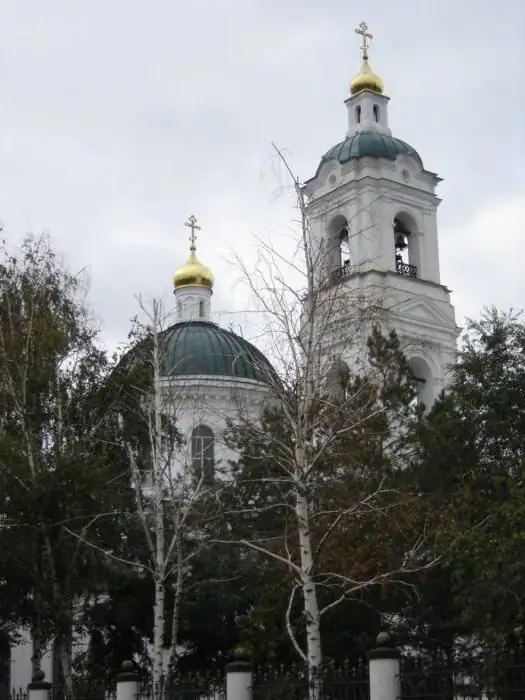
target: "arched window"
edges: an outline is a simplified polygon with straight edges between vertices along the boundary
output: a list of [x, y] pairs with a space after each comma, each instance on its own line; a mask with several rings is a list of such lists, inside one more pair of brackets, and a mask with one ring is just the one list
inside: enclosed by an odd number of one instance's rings
[[179, 300], [177, 303], [177, 313], [180, 320], [182, 317], [182, 310], [183, 312], [182, 302]]
[[212, 429], [205, 425], [199, 425], [193, 430], [191, 438], [191, 455], [193, 471], [196, 477], [200, 479], [202, 475], [204, 481], [208, 483], [214, 479], [214, 435]]
[[358, 125], [361, 121], [361, 106], [357, 105], [355, 109], [355, 113], [356, 123], [358, 123]]
[[379, 109], [378, 105], [373, 105], [373, 117], [375, 122], [378, 122], [379, 120]]
[[330, 366], [327, 373], [327, 390], [330, 396], [337, 402], [342, 402], [347, 398], [348, 386], [350, 378], [350, 371], [346, 362], [340, 358], [337, 358]]
[[433, 402], [432, 389], [432, 372], [427, 362], [419, 357], [413, 357], [408, 362], [412, 379], [414, 386], [415, 394], [414, 403], [424, 410], [430, 409]]
[[201, 300], [199, 302], [199, 316], [200, 318], [204, 318], [204, 302], [205, 301]]
[[417, 278], [417, 266], [414, 262], [414, 256], [411, 252], [411, 231], [409, 227], [400, 216], [395, 216], [393, 223], [394, 242], [395, 252], [395, 261], [396, 271], [400, 274], [413, 278]]
[[337, 215], [330, 223], [328, 230], [329, 250], [328, 261], [328, 266], [333, 280], [339, 280], [344, 278], [350, 274], [350, 266], [351, 262], [349, 229], [347, 219], [342, 215]]

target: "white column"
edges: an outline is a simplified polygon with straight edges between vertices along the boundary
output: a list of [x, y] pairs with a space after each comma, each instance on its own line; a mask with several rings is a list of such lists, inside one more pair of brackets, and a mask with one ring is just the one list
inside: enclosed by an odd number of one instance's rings
[[252, 700], [252, 685], [253, 681], [252, 670], [252, 665], [247, 656], [243, 651], [239, 650], [234, 653], [234, 661], [230, 662], [226, 667], [226, 700]]
[[131, 661], [122, 662], [121, 671], [116, 678], [116, 700], [137, 700], [139, 688], [138, 685], [138, 674], [135, 673], [133, 669], [133, 665]]
[[45, 676], [44, 672], [39, 671], [28, 686], [28, 700], [49, 700], [50, 695], [51, 683], [44, 680]]
[[397, 700], [401, 697], [400, 676], [400, 651], [390, 645], [391, 639], [388, 633], [382, 632], [377, 637], [377, 647], [368, 653], [369, 665], [370, 695], [370, 700]]

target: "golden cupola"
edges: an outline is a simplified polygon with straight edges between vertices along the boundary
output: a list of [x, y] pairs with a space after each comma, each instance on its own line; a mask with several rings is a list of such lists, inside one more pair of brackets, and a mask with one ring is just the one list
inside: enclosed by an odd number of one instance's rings
[[197, 259], [196, 252], [196, 243], [195, 245], [196, 236], [195, 231], [200, 228], [196, 223], [196, 219], [193, 215], [186, 224], [192, 229], [191, 237], [190, 254], [188, 259], [182, 267], [175, 271], [173, 278], [173, 285], [175, 290], [185, 287], [192, 286], [204, 287], [212, 290], [214, 282], [214, 276], [210, 269], [204, 265]]
[[382, 79], [372, 71], [367, 58], [364, 58], [359, 72], [352, 80], [350, 86], [350, 93], [353, 95], [364, 90], [370, 90], [382, 94], [384, 89], [384, 85]]
[[368, 57], [369, 40], [373, 38], [372, 34], [368, 33], [368, 26], [363, 21], [355, 31], [362, 36], [361, 55], [362, 53], [362, 64], [359, 72], [352, 80], [350, 84], [350, 93], [354, 95], [364, 90], [369, 90], [377, 93], [382, 94], [384, 89], [384, 85], [382, 79], [376, 74], [372, 70], [369, 64]]

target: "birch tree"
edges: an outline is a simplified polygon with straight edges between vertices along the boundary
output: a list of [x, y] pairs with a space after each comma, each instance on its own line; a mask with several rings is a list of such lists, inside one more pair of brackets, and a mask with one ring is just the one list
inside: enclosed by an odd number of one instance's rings
[[[232, 540], [266, 557], [287, 570], [290, 590], [285, 622], [293, 647], [306, 664], [314, 694], [321, 692], [315, 680], [322, 664], [321, 621], [323, 614], [361, 591], [419, 567], [431, 565], [421, 558], [423, 536], [405, 545], [394, 563], [384, 556], [380, 566], [361, 567], [344, 543], [352, 531], [371, 537], [364, 524], [371, 516], [388, 520], [398, 505], [417, 502], [394, 489], [388, 477], [402, 465], [406, 433], [414, 412], [411, 401], [415, 394], [409, 371], [395, 334], [383, 335], [380, 329], [384, 320], [381, 302], [373, 294], [338, 283], [324, 264], [331, 252], [327, 241], [314, 242], [309, 226], [304, 190], [291, 171], [281, 152], [277, 153], [293, 183], [299, 217], [294, 251], [281, 252], [269, 243], [259, 240], [258, 258], [254, 271], [238, 261], [263, 322], [258, 337], [265, 337], [279, 377], [268, 377], [276, 402], [260, 422], [241, 411], [230, 431], [230, 444], [241, 456], [233, 468], [233, 477], [226, 509], [231, 519]], [[300, 595], [303, 626], [297, 631], [292, 624], [292, 615]], [[337, 539], [342, 560], [337, 561], [333, 544]], [[349, 235], [364, 235], [368, 232], [353, 230], [351, 221]], [[369, 352], [362, 352], [370, 335]]]
[[[211, 486], [204, 471], [196, 475], [187, 452], [187, 445], [177, 426], [179, 409], [190, 412], [196, 407], [188, 404], [177, 381], [167, 373], [165, 336], [167, 316], [163, 313], [161, 302], [154, 299], [149, 307], [139, 298], [140, 309], [144, 320], [137, 324], [132, 334], [132, 346], [125, 352], [112, 375], [111, 382], [122, 389], [117, 417], [118, 427], [118, 442], [126, 456], [128, 478], [133, 490], [133, 506], [127, 514], [127, 519], [134, 532], [134, 553], [103, 552], [108, 559], [151, 580], [154, 588], [152, 616], [152, 683], [160, 688], [176, 671], [180, 613], [185, 581], [192, 561], [206, 545], [205, 525], [212, 516], [208, 496]], [[77, 538], [93, 549], [100, 549], [87, 528]], [[171, 620], [167, 620], [167, 608], [171, 606]], [[168, 654], [166, 648], [168, 638], [170, 642]]]

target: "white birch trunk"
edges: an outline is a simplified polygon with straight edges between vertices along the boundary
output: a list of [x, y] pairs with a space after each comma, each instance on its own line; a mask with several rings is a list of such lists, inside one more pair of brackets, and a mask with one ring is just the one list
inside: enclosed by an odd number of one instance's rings
[[310, 512], [308, 498], [303, 489], [305, 478], [304, 450], [298, 449], [296, 453], [296, 511], [300, 557], [301, 585], [303, 596], [303, 611], [305, 619], [306, 633], [306, 657], [310, 687], [310, 697], [314, 700], [320, 696], [320, 670], [322, 662], [322, 654], [320, 620], [316, 583], [313, 575], [314, 557], [311, 533]]
[[308, 501], [306, 497], [298, 492], [296, 499], [296, 513], [297, 517], [300, 555], [301, 581], [304, 604], [304, 612], [306, 627], [307, 659], [310, 681], [314, 678], [322, 663], [322, 656], [320, 626], [320, 617], [317, 596], [316, 583], [312, 575], [313, 563], [313, 552], [310, 529]]
[[159, 303], [155, 301], [153, 307], [153, 389], [154, 393], [153, 402], [153, 469], [155, 538], [156, 544], [155, 581], [154, 625], [153, 642], [153, 683], [158, 684], [162, 683], [164, 675], [163, 650], [165, 605], [165, 575], [166, 571], [165, 552], [163, 468], [162, 421], [162, 402], [160, 378], [159, 323]]
[[180, 609], [182, 593], [182, 589], [184, 581], [182, 542], [179, 533], [177, 533], [176, 557], [177, 573], [175, 586], [172, 618], [171, 631], [171, 645], [168, 666], [169, 674], [172, 679], [176, 671], [177, 653], [177, 646]]
[[154, 622], [153, 647], [153, 657], [152, 678], [153, 682], [157, 687], [162, 684], [164, 672], [163, 655], [164, 622], [165, 606], [165, 589], [163, 577], [157, 576], [155, 582]]

